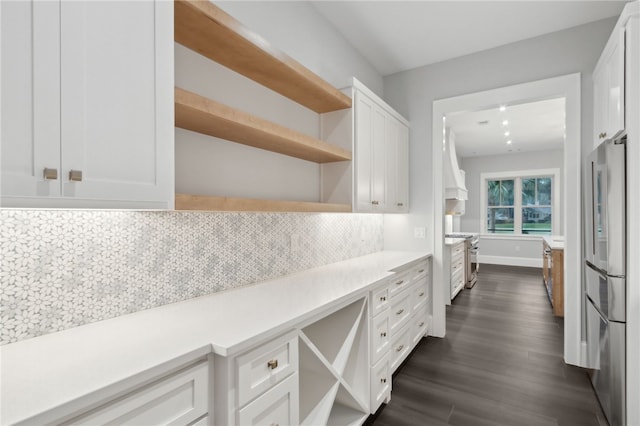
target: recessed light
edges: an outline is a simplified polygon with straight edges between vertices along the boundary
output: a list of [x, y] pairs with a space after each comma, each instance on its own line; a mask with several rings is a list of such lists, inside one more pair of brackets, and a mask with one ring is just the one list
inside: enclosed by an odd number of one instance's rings
[[503, 105], [499, 107], [499, 111], [501, 112], [504, 112], [506, 110], [506, 106]]
[[508, 120], [504, 120], [502, 123], [503, 126], [507, 126], [509, 124]]
[[513, 144], [512, 143], [512, 140], [508, 140], [505, 142], [509, 145]]
[[507, 130], [504, 134], [504, 136], [509, 136], [510, 134], [509, 130], [508, 132]]

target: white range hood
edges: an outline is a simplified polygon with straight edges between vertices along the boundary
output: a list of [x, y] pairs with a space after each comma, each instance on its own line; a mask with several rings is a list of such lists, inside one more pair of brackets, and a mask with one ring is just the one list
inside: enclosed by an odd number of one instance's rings
[[452, 129], [447, 127], [445, 133], [445, 140], [444, 165], [445, 199], [467, 200], [467, 191], [464, 177], [459, 168], [455, 145], [455, 134]]

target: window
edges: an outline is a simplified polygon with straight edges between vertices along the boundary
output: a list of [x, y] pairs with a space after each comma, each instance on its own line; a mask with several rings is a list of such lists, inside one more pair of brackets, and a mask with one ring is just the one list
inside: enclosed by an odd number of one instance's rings
[[559, 170], [555, 169], [543, 170], [485, 174], [481, 175], [483, 198], [482, 209], [485, 220], [483, 226], [483, 232], [491, 234], [524, 235], [549, 235], [554, 232], [556, 220], [554, 213], [557, 209], [557, 194], [559, 183]]

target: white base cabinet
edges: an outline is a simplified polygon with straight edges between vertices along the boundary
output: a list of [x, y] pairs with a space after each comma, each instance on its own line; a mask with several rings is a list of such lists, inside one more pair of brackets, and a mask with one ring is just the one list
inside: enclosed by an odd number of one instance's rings
[[1, 3], [2, 79], [1, 127], [2, 131], [0, 205], [7, 207], [56, 207], [173, 208], [173, 4], [161, 1], [129, 2], [21, 1]]
[[449, 293], [446, 302], [448, 306], [455, 297], [464, 287], [466, 282], [465, 253], [465, 241], [461, 239], [461, 241], [445, 245], [444, 255], [444, 262], [443, 269], [448, 276], [449, 288]]

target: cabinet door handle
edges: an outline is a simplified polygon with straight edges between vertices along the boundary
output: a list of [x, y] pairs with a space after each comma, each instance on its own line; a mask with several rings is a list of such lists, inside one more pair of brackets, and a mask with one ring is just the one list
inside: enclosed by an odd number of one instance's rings
[[82, 180], [82, 171], [76, 170], [70, 170], [69, 173], [69, 180], [72, 181], [77, 182], [81, 182]]
[[278, 360], [276, 359], [274, 360], [272, 360], [268, 361], [267, 365], [269, 369], [273, 370], [277, 368], [278, 366]]
[[423, 327], [425, 323], [424, 322], [420, 322], [418, 326], [421, 327]]
[[387, 335], [387, 333], [386, 332], [382, 332], [380, 333], [381, 337], [386, 337]]
[[606, 132], [601, 132], [599, 135], [599, 139], [603, 139], [606, 138]]
[[398, 203], [397, 204], [398, 207], [403, 207], [404, 205], [404, 203], [400, 202]]
[[57, 180], [58, 176], [58, 172], [57, 169], [53, 168], [44, 168], [43, 171], [43, 176], [45, 180]]
[[404, 311], [404, 309], [400, 309], [400, 310], [396, 312], [396, 315], [399, 315], [403, 313]]
[[375, 206], [379, 205], [379, 201], [373, 200], [371, 201], [372, 205], [377, 205]]
[[421, 269], [417, 272], [419, 273], [423, 273], [425, 270], [426, 269]]
[[395, 349], [397, 350], [395, 351], [400, 352], [404, 347], [404, 345], [401, 345]]
[[269, 426], [279, 426], [279, 424], [277, 423], [271, 423], [271, 425]]
[[400, 285], [404, 283], [404, 280], [399, 280], [401, 281], [398, 281], [394, 284], [399, 285]]
[[424, 291], [423, 293], [422, 291], [420, 294], [419, 292], [419, 297], [421, 297], [425, 295]]
[[385, 378], [381, 378], [381, 383], [383, 383], [383, 384], [387, 382], [387, 379]]
[[381, 303], [382, 302], [386, 301], [386, 296], [381, 296], [380, 299]]

